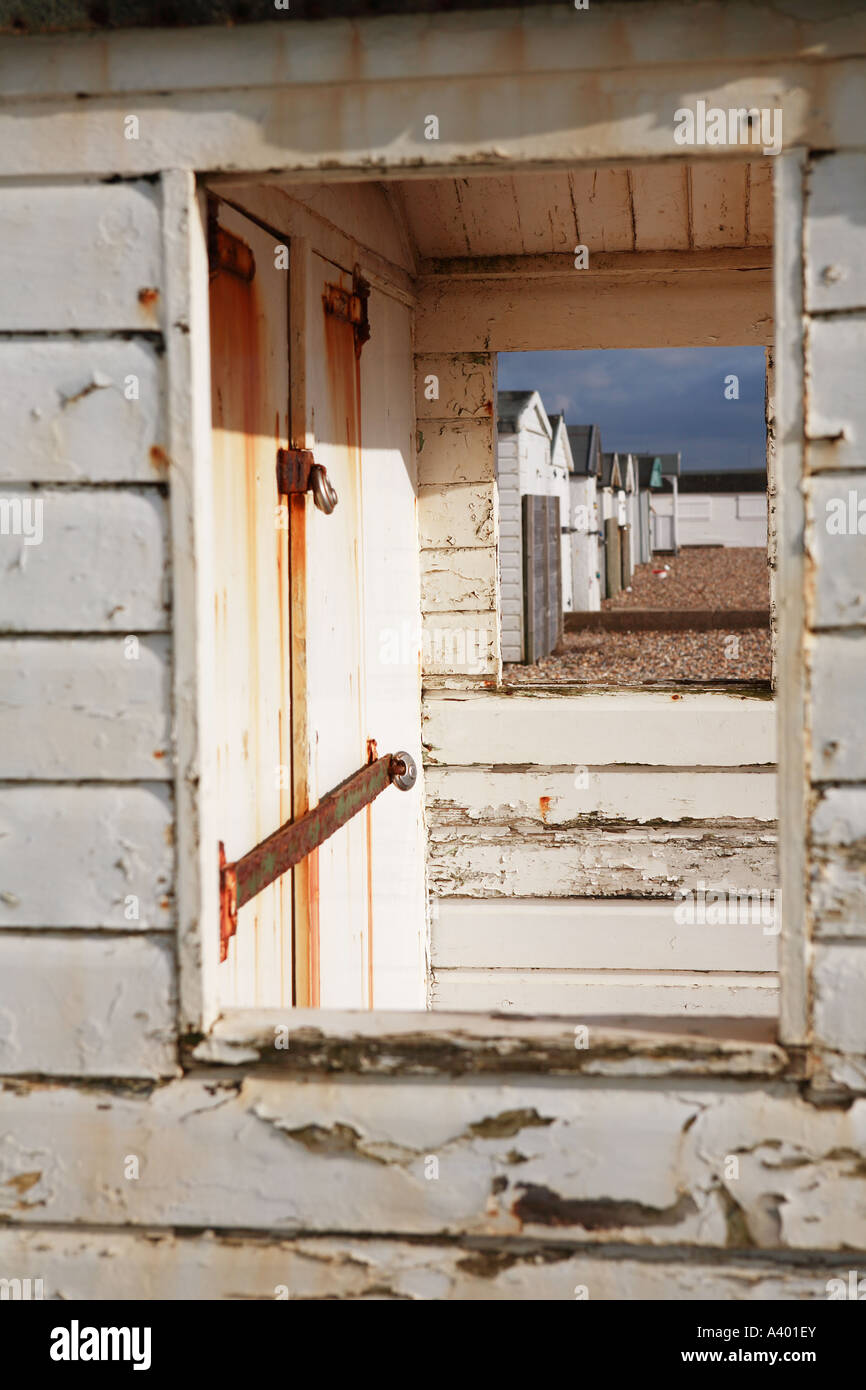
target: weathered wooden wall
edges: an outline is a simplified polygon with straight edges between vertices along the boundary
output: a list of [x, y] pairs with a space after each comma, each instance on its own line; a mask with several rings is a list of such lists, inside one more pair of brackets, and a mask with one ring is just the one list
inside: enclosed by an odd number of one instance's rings
[[0, 1152], [0, 1191], [5, 1194], [0, 1259], [5, 1276], [42, 1277], [49, 1297], [193, 1298], [361, 1297], [549, 1299], [598, 1298], [827, 1298], [827, 1278], [849, 1268], [865, 1245], [863, 1156], [866, 1102], [821, 1106], [772, 1044], [628, 1033], [589, 1026], [586, 1048], [577, 1047], [571, 1030], [525, 1022], [468, 1029], [466, 1017], [439, 1015], [417, 1033], [418, 1016], [373, 1014], [355, 1026], [310, 1012], [285, 1016], [291, 1047], [275, 1051], [273, 1013], [219, 1026], [185, 1077], [148, 1091], [20, 1083], [0, 1094], [0, 1124], [16, 1138]]
[[[424, 740], [427, 761], [428, 879], [434, 902], [432, 941], [432, 998], [437, 1007], [507, 1007], [525, 1012], [718, 1012], [763, 1015], [777, 1008], [776, 935], [757, 920], [738, 934], [708, 925], [677, 926], [677, 895], [707, 890], [764, 892], [769, 915], [777, 884], [774, 713], [772, 700], [728, 695], [516, 689], [495, 697], [480, 691], [429, 691], [424, 701]], [[636, 955], [628, 919], [639, 932], [647, 903], [654, 903], [658, 931]], [[542, 949], [546, 922], [559, 951]], [[698, 938], [708, 935], [715, 945], [705, 956]]]
[[2, 981], [0, 1068], [4, 1073], [155, 1076], [175, 1071], [177, 901], [175, 875], [176, 746], [172, 736], [172, 548], [168, 478], [172, 445], [166, 378], [176, 365], [171, 278], [163, 257], [164, 229], [173, 236], [178, 211], [164, 185], [137, 182], [1, 188], [4, 229], [0, 314], [4, 431], [0, 493], [41, 508], [41, 540], [7, 532], [1, 536], [0, 677], [0, 817], [0, 977]]
[[805, 699], [808, 734], [809, 823], [807, 928], [814, 965], [814, 1033], [820, 1041], [832, 1050], [866, 1052], [866, 1011], [863, 1006], [866, 977], [866, 915], [864, 899], [864, 859], [866, 855], [866, 724], [861, 710], [866, 679], [866, 475], [863, 447], [866, 436], [866, 398], [855, 378], [866, 349], [866, 277], [863, 264], [863, 227], [866, 220], [866, 154], [813, 156], [804, 170], [805, 311], [805, 438], [806, 578]]
[[421, 552], [422, 671], [428, 685], [442, 675], [496, 680], [501, 669], [497, 567], [497, 493], [495, 481], [495, 354], [478, 352], [466, 354], [415, 354], [419, 541]]
[[[817, 1298], [866, 1251], [866, 1045], [863, 1038], [863, 916], [862, 549], [820, 528], [827, 487], [861, 486], [863, 263], [863, 17], [830, 0], [804, 18], [761, 4], [671, 4], [553, 9], [530, 34], [516, 14], [396, 21], [388, 44], [377, 22], [323, 26], [3, 41], [0, 173], [36, 182], [0, 186], [0, 349], [22, 387], [4, 392], [4, 485], [44, 483], [57, 495], [57, 571], [9, 535], [0, 540], [19, 599], [1, 641], [8, 692], [2, 702], [4, 822], [0, 944], [0, 1275], [45, 1278], [47, 1297], [389, 1297], [606, 1298]], [[214, 988], [203, 934], [215, 924], [215, 826], [208, 821], [207, 708], [199, 683], [209, 659], [198, 575], [209, 413], [202, 375], [201, 269], [191, 169], [308, 168], [327, 181], [348, 170], [440, 163], [669, 157], [671, 132], [661, 115], [697, 95], [723, 104], [784, 106], [786, 146], [814, 151], [805, 186], [798, 157], [783, 171], [777, 291], [791, 311], [777, 335], [780, 679], [786, 910], [782, 956], [789, 1039], [808, 1043], [809, 952], [801, 924], [814, 934], [817, 1051], [787, 1053], [759, 1029], [739, 1041], [589, 1029], [586, 1039], [530, 1021], [375, 1015], [354, 1024], [318, 1015], [223, 1019], [193, 1054], [178, 1045], [174, 958], [180, 954], [180, 1029], [209, 1033]], [[620, 721], [626, 765], [618, 767], [588, 716], [570, 755], [599, 772], [598, 805], [619, 814], [619, 776], [634, 778], [628, 802], [724, 817], [743, 804], [742, 778], [755, 779], [750, 814], [763, 822], [771, 805], [766, 772], [736, 770], [755, 742], [751, 709], [736, 732], [736, 760], [709, 773], [693, 803], [676, 789], [692, 726], [645, 763], [641, 722]], [[492, 476], [465, 479], [462, 512], [429, 533], [428, 555], [472, 516], [479, 608], [495, 632], [495, 545], [484, 523]], [[468, 701], [467, 679], [429, 675], [438, 700]], [[802, 565], [801, 471], [808, 446], [809, 568]], [[805, 224], [809, 379], [804, 403], [801, 285]], [[441, 107], [446, 131], [439, 147], [423, 141], [423, 112]], [[143, 567], [119, 562], [110, 527], [120, 523]], [[142, 140], [123, 139], [123, 112], [142, 115]], [[806, 819], [811, 820], [808, 903], [802, 893]], [[130, 371], [142, 379], [136, 406], [120, 390]], [[131, 623], [139, 625], [138, 662], [123, 651]], [[463, 591], [440, 610], [465, 621]], [[417, 347], [441, 358], [472, 347]], [[148, 182], [97, 183], [116, 174]], [[284, 1021], [290, 1047], [274, 1048]]]

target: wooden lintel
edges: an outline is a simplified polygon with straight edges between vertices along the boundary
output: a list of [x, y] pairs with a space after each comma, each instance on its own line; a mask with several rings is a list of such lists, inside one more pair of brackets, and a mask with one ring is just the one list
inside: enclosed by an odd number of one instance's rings
[[669, 275], [675, 271], [718, 273], [724, 271], [766, 271], [772, 267], [772, 249], [766, 247], [636, 252], [589, 252], [587, 268], [576, 271], [573, 252], [532, 255], [512, 255], [477, 257], [429, 258], [420, 261], [419, 274], [421, 279], [463, 278], [483, 279], [544, 278], [580, 274], [594, 277], [624, 274], [641, 278], [658, 274]]

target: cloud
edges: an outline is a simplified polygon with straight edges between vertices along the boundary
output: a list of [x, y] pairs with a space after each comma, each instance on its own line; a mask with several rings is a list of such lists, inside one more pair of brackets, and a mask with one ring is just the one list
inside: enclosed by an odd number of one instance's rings
[[[599, 423], [605, 450], [682, 451], [684, 468], [762, 467], [765, 461], [764, 388], [765, 366], [764, 349], [752, 347], [725, 347], [499, 354], [499, 384], [501, 389], [538, 389], [549, 411], [564, 413], [569, 424]], [[739, 378], [739, 399], [725, 399], [725, 378], [732, 374]]]

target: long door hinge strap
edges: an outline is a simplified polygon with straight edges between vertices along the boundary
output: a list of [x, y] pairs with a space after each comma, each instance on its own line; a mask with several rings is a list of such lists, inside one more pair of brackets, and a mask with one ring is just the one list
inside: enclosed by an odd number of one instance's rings
[[237, 932], [237, 910], [307, 856], [392, 784], [405, 791], [410, 790], [417, 780], [417, 769], [413, 758], [406, 751], [381, 757], [359, 770], [330, 792], [311, 810], [296, 820], [286, 823], [240, 859], [232, 863], [225, 862], [224, 846], [220, 844], [220, 961], [227, 959], [229, 939]]
[[368, 305], [371, 287], [361, 274], [360, 267], [356, 265], [353, 274], [353, 285], [351, 291], [338, 284], [326, 283], [323, 299], [325, 313], [351, 325], [353, 330], [355, 354], [359, 359], [364, 345], [370, 338], [371, 334]]

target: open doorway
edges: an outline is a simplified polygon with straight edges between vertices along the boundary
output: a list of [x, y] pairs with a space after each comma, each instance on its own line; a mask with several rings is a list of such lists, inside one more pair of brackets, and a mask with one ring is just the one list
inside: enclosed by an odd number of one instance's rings
[[[617, 686], [677, 681], [688, 685], [769, 684], [772, 675], [768, 535], [766, 352], [759, 346], [743, 346], [501, 354], [498, 362], [497, 477], [501, 523], [499, 565], [504, 678], [508, 683], [585, 682]], [[556, 522], [540, 532], [536, 519], [542, 506], [556, 513]]]
[[[306, 497], [304, 643], [292, 642], [292, 720], [306, 695], [306, 735], [294, 748], [293, 777], [306, 769], [312, 801], [340, 786], [377, 749], [417, 749], [425, 802], [388, 792], [321, 842], [308, 893], [309, 940], [317, 944], [319, 987], [308, 999], [325, 1007], [411, 1006], [422, 996], [432, 1008], [772, 1016], [777, 989], [774, 910], [776, 881], [774, 716], [766, 680], [625, 679], [514, 680], [506, 650], [504, 560], [509, 534], [498, 451], [505, 438], [504, 381], [497, 401], [496, 367], [514, 353], [681, 354], [728, 344], [724, 375], [747, 375], [737, 344], [755, 354], [748, 390], [757, 453], [764, 446], [761, 375], [772, 328], [769, 228], [754, 221], [764, 183], [744, 165], [723, 170], [665, 166], [395, 181], [382, 185], [221, 184], [221, 197], [271, 236], [262, 258], [289, 247], [291, 440], [324, 463], [341, 499], [334, 515], [322, 517]], [[631, 584], [598, 598], [598, 609], [575, 610], [576, 570], [563, 549], [574, 517], [568, 456], [601, 459], [595, 487], [615, 504], [607, 516], [634, 573], [668, 549], [667, 576], [646, 578], [667, 594], [676, 588], [680, 517], [660, 504], [683, 474], [667, 465], [685, 446], [653, 427], [619, 439], [593, 409], [553, 428], [538, 389], [528, 410], [566, 459], [561, 513], [533, 486], [534, 556], [551, 539], [573, 602], [553, 609], [562, 639], [570, 613], [616, 612]], [[358, 285], [367, 285], [368, 334], [337, 362], [329, 334], [335, 303], [350, 305]], [[681, 921], [706, 891], [722, 895], [735, 921]], [[641, 559], [641, 490], [653, 502], [648, 559]], [[577, 268], [572, 248], [579, 237], [589, 245], [588, 267]], [[295, 910], [296, 963], [304, 916]]]

